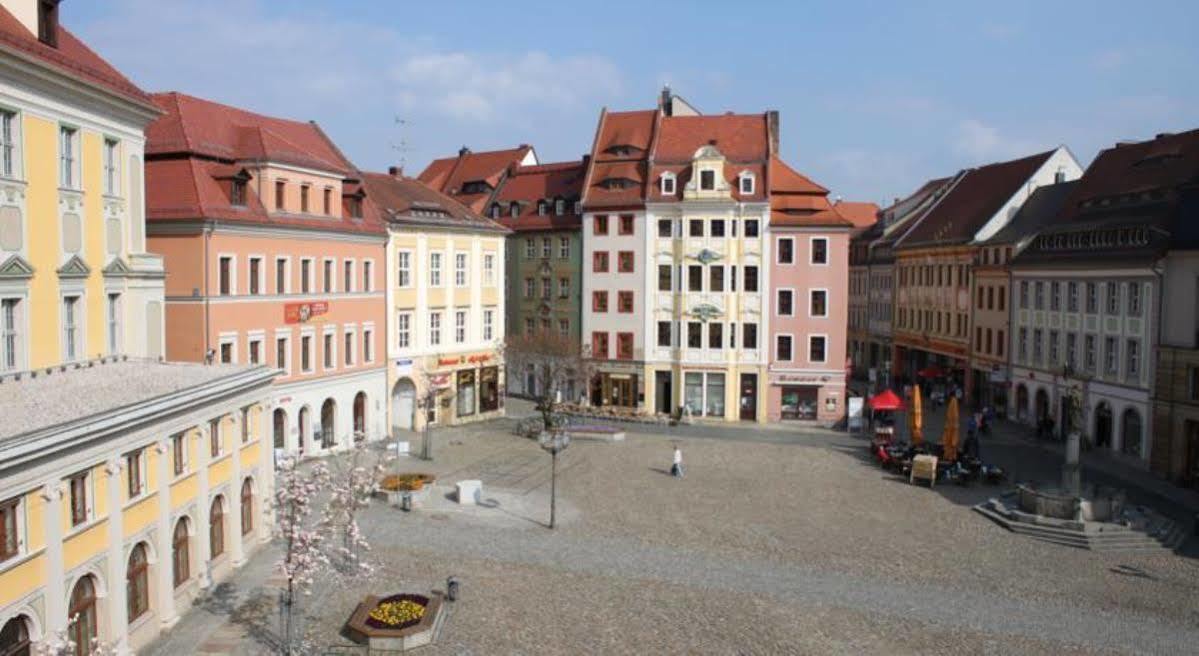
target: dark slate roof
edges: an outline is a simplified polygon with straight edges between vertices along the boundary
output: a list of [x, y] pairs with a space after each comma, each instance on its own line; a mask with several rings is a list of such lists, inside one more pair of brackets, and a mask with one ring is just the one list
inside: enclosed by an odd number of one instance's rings
[[1031, 236], [1046, 226], [1051, 225], [1056, 222], [1068, 197], [1078, 185], [1078, 180], [1039, 187], [1032, 193], [1015, 216], [999, 231], [983, 243], [991, 245], [1015, 243], [1025, 237]]

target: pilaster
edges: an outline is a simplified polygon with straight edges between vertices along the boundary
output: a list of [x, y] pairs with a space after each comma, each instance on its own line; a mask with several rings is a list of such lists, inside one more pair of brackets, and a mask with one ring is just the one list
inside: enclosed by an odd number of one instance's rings
[[65, 483], [58, 479], [43, 485], [40, 495], [44, 503], [43, 521], [45, 532], [45, 549], [47, 566], [45, 596], [45, 632], [48, 635], [67, 628], [67, 593], [65, 587], [65, 574], [63, 550], [63, 522], [62, 499], [65, 494]]
[[173, 527], [170, 522], [171, 514], [170, 494], [171, 468], [171, 441], [162, 439], [154, 447], [158, 456], [156, 477], [159, 482], [158, 496], [157, 541], [156, 547], [157, 557], [155, 572], [157, 599], [157, 614], [163, 631], [177, 624], [178, 618], [174, 598], [173, 549]]
[[212, 584], [209, 522], [210, 506], [209, 474], [208, 467], [211, 460], [211, 443], [210, 424], [205, 423], [199, 427], [200, 443], [198, 451], [197, 474], [198, 490], [197, 499], [196, 526], [195, 535], [197, 539], [197, 549], [198, 559], [201, 566], [198, 570], [198, 581], [200, 588], [205, 589]]
[[127, 561], [124, 552], [123, 510], [121, 497], [122, 481], [122, 472], [126, 469], [123, 459], [118, 457], [109, 460], [105, 468], [108, 479], [108, 551], [107, 584], [108, 599], [109, 641], [118, 653], [128, 653], [128, 614], [126, 578]]

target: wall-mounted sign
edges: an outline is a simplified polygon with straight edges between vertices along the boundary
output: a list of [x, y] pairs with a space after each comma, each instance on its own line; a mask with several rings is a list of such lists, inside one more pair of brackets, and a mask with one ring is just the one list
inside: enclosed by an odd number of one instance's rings
[[783, 374], [772, 374], [769, 381], [773, 384], [819, 384], [829, 382], [830, 377], [826, 375]]
[[318, 302], [288, 303], [284, 305], [284, 317], [285, 323], [291, 324], [298, 323], [306, 323], [313, 317], [325, 314], [329, 312], [329, 306], [328, 302], [320, 301]]
[[413, 360], [409, 358], [404, 358], [395, 360], [395, 367], [397, 375], [406, 375], [411, 373], [413, 369]]
[[439, 358], [437, 361], [438, 366], [452, 366], [471, 363], [471, 364], [486, 362], [494, 358], [493, 354], [487, 353], [481, 354], [474, 354], [467, 356], [463, 356]]

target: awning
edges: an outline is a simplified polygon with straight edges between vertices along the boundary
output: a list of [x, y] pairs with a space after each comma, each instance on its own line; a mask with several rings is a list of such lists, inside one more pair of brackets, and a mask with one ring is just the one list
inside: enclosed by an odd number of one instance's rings
[[904, 406], [903, 402], [892, 390], [888, 389], [880, 393], [869, 399], [869, 405], [872, 410], [901, 410]]

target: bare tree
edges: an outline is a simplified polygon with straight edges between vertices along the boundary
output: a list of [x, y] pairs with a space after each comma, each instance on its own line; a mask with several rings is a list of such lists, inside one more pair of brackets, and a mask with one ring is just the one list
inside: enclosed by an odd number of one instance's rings
[[546, 429], [552, 431], [559, 404], [574, 390], [586, 390], [595, 371], [595, 367], [589, 356], [588, 350], [577, 339], [555, 333], [545, 332], [541, 333], [509, 335], [503, 347], [504, 362], [510, 375], [514, 375], [525, 381], [532, 380], [534, 388], [524, 390], [532, 399], [541, 415]]

